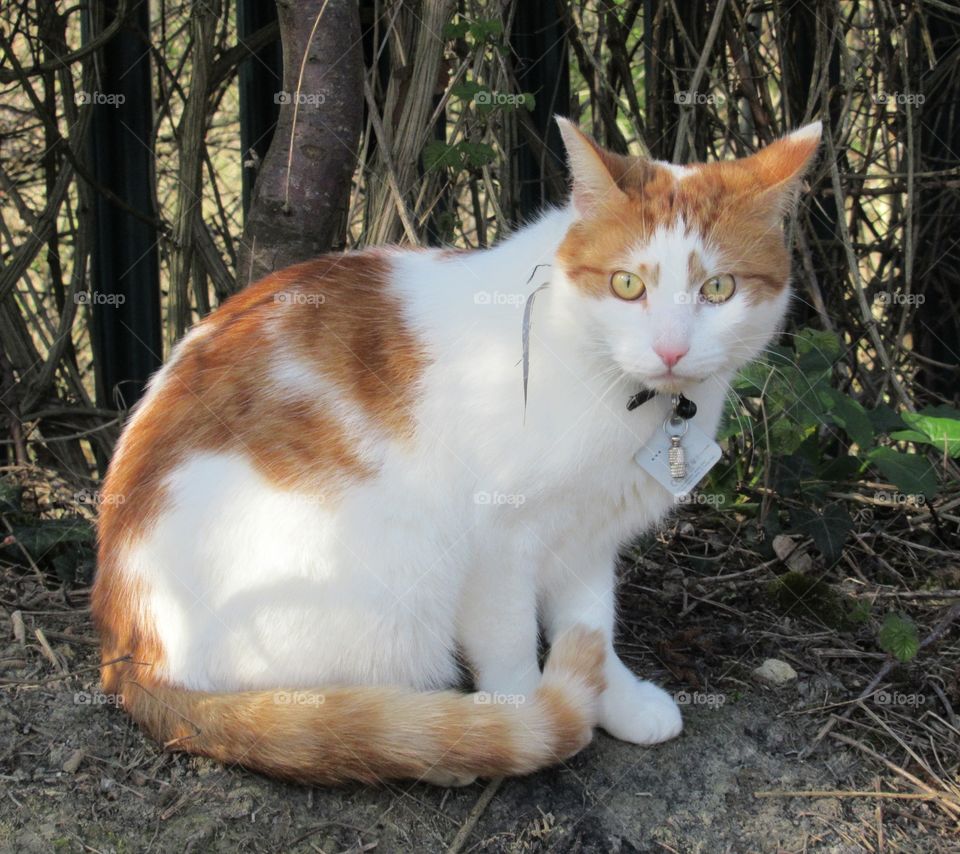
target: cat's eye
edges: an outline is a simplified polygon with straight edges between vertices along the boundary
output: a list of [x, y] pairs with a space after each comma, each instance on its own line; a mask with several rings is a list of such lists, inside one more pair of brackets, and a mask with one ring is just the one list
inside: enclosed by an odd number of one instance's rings
[[624, 300], [632, 301], [637, 299], [644, 295], [646, 288], [645, 284], [639, 276], [634, 273], [623, 271], [616, 271], [611, 278], [611, 287], [615, 295]]
[[736, 285], [734, 277], [728, 273], [723, 275], [711, 277], [703, 284], [700, 291], [703, 298], [708, 302], [714, 304], [720, 304], [725, 302], [732, 297], [736, 289]]

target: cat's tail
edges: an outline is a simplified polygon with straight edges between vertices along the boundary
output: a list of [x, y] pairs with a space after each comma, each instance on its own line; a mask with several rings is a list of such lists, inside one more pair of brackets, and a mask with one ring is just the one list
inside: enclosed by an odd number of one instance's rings
[[252, 691], [233, 693], [207, 693], [122, 678], [116, 687], [125, 708], [140, 725], [168, 748], [212, 757], [223, 762], [236, 763], [271, 776], [309, 783], [332, 784], [353, 780], [371, 782], [393, 779], [421, 779], [445, 785], [468, 783], [477, 777], [526, 774], [572, 756], [590, 742], [602, 692], [605, 646], [601, 634], [578, 626], [557, 639], [547, 660], [540, 685], [532, 697], [513, 697], [445, 691], [421, 693], [394, 688], [344, 687], [313, 691]]

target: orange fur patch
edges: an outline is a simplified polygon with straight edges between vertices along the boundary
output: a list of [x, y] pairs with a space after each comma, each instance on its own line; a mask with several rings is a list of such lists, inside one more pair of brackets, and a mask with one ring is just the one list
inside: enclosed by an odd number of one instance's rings
[[[720, 250], [729, 269], [716, 272], [732, 272], [755, 299], [772, 296], [784, 287], [789, 274], [790, 261], [778, 219], [793, 193], [795, 182], [817, 149], [818, 139], [793, 140], [789, 137], [774, 143], [749, 158], [694, 166], [682, 179], [665, 167], [649, 160], [604, 152], [588, 139], [621, 192], [611, 194], [571, 227], [557, 255], [569, 277], [586, 293], [599, 298], [609, 295], [609, 276], [622, 266], [626, 252], [648, 240], [658, 227], [668, 227], [681, 220], [688, 230], [702, 235], [704, 241]], [[690, 266], [690, 275], [707, 275], [708, 271]]]
[[143, 625], [139, 589], [124, 577], [115, 563], [125, 544], [145, 535], [165, 505], [164, 479], [190, 454], [204, 451], [243, 453], [264, 476], [281, 487], [319, 493], [327, 500], [346, 482], [374, 474], [355, 452], [356, 439], [335, 417], [307, 400], [283, 401], [261, 386], [256, 368], [270, 365], [278, 340], [292, 343], [296, 357], [319, 374], [385, 433], [406, 436], [414, 429], [408, 413], [425, 360], [417, 341], [405, 326], [400, 301], [389, 293], [390, 263], [380, 254], [371, 252], [326, 257], [280, 271], [239, 293], [199, 325], [204, 333], [184, 343], [165, 378], [127, 430], [105, 480], [99, 524], [98, 568], [92, 594], [92, 611], [101, 636], [104, 663], [124, 656], [143, 665], [121, 662], [103, 667], [104, 689], [118, 694], [121, 680], [148, 678], [152, 663], [162, 661], [162, 649], [153, 627]]

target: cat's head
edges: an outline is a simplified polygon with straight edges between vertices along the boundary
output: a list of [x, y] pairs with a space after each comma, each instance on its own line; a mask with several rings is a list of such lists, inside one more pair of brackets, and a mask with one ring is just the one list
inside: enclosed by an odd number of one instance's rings
[[680, 166], [607, 152], [564, 119], [558, 119], [568, 154], [573, 179], [572, 202], [577, 217], [564, 238], [555, 259], [566, 278], [578, 317], [589, 325], [590, 340], [624, 372], [651, 389], [674, 392], [712, 376], [730, 373], [755, 357], [778, 328], [789, 299], [790, 254], [784, 243], [783, 222], [796, 200], [802, 176], [816, 154], [821, 138], [821, 123], [809, 124], [746, 158], [706, 164]]

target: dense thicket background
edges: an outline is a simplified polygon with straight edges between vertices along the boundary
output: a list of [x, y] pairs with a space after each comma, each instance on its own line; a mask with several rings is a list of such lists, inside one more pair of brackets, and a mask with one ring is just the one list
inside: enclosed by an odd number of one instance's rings
[[[5, 606], [19, 607], [57, 588], [82, 606], [90, 576], [97, 487], [127, 413], [150, 375], [190, 326], [259, 274], [319, 253], [381, 242], [483, 248], [502, 238], [544, 204], [563, 200], [567, 178], [552, 114], [567, 114], [612, 150], [684, 162], [743, 155], [815, 117], [825, 122], [825, 147], [787, 234], [794, 253], [796, 298], [786, 334], [736, 381], [722, 434], [726, 458], [672, 528], [647, 536], [625, 555], [627, 580], [683, 578], [681, 619], [713, 607], [772, 626], [799, 644], [826, 637], [849, 672], [850, 700], [861, 699], [895, 675], [937, 707], [903, 738], [926, 780], [949, 781], [958, 764], [959, 651], [944, 644], [960, 598], [960, 483], [960, 9], [950, 0], [846, 0], [835, 2], [724, 0], [360, 1], [146, 3], [122, 0], [69, 3], [35, 0], [4, 4], [0, 15], [0, 459]], [[658, 655], [679, 680], [703, 679], [672, 646]], [[951, 745], [925, 765], [918, 755], [931, 745]], [[843, 709], [842, 719], [866, 720], [861, 704]], [[902, 724], [913, 711], [885, 709]], [[945, 818], [955, 823], [960, 809], [950, 801]]]

